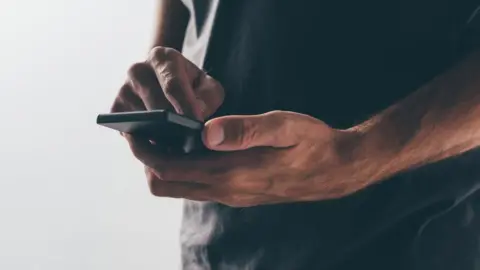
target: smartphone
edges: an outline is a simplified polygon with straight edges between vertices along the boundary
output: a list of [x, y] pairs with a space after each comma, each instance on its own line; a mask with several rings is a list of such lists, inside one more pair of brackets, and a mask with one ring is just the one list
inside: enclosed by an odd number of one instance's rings
[[167, 110], [153, 110], [151, 111], [117, 112], [118, 113], [99, 114], [97, 117], [97, 124], [122, 132], [145, 138], [149, 140], [164, 151], [171, 152], [187, 153], [198, 152], [206, 149], [202, 142], [201, 135], [204, 125], [202, 122], [172, 112]]

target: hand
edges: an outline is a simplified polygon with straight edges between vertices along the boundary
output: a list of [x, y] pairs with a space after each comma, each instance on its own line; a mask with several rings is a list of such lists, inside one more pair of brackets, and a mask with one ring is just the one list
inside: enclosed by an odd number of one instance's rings
[[365, 187], [368, 183], [359, 177], [355, 178], [349, 155], [350, 145], [354, 145], [355, 136], [352, 132], [332, 129], [324, 123], [312, 117], [292, 112], [275, 111], [259, 115], [245, 116], [226, 116], [207, 121], [203, 136], [205, 145], [216, 152], [203, 157], [187, 156], [161, 156], [149, 142], [127, 135], [133, 154], [146, 165], [146, 171], [151, 191], [156, 196], [180, 198], [203, 201], [214, 201], [233, 206], [250, 206], [263, 204], [330, 199], [345, 196]]
[[219, 83], [196, 66], [184, 57], [177, 51], [173, 49], [162, 47], [155, 47], [150, 53], [147, 61], [134, 64], [130, 69], [128, 73], [128, 80], [121, 88], [111, 109], [112, 112], [164, 109], [174, 109], [177, 113], [187, 115], [196, 119], [202, 121], [213, 114], [223, 102], [224, 94], [223, 88]]

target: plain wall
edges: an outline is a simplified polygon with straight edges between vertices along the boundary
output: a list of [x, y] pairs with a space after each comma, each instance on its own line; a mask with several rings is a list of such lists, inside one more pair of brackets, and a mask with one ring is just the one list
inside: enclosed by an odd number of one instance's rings
[[108, 111], [118, 89], [126, 78], [126, 71], [133, 62], [144, 59], [152, 37], [155, 0], [0, 0], [0, 269], [10, 270], [25, 269], [63, 270], [116, 269], [177, 269], [179, 260], [178, 233], [181, 215], [181, 201], [155, 198], [149, 193], [141, 165], [131, 155], [127, 145], [118, 134], [95, 124], [95, 114]]

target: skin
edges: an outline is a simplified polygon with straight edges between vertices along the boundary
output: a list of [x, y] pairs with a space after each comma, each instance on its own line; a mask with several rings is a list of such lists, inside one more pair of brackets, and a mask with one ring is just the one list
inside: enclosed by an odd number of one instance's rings
[[180, 0], [159, 0], [157, 3], [157, 11], [154, 38], [152, 48], [158, 46], [163, 46], [173, 48], [180, 51], [182, 47], [185, 36], [185, 32], [187, 27], [190, 15], [188, 10]]
[[[162, 154], [148, 141], [124, 134], [135, 157], [143, 163], [151, 192], [156, 196], [218, 202], [235, 207], [241, 207], [290, 202], [323, 200], [344, 197], [392, 176], [399, 172], [457, 155], [479, 146], [480, 139], [480, 54], [477, 52], [401, 101], [362, 124], [346, 130], [333, 129], [318, 119], [294, 112], [274, 111], [263, 114], [243, 116], [235, 115], [216, 118], [206, 122], [203, 137], [204, 144], [215, 152], [205, 156], [175, 156]], [[133, 65], [129, 72], [129, 80], [121, 89], [112, 107], [112, 112], [169, 108], [203, 121], [215, 112], [223, 101], [224, 91], [220, 84], [182, 56], [177, 50], [164, 47], [154, 47], [146, 62]]]

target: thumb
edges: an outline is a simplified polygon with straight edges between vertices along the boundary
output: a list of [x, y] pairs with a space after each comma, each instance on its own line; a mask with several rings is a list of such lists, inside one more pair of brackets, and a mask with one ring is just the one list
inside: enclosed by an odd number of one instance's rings
[[204, 143], [209, 149], [220, 151], [229, 151], [242, 150], [254, 147], [264, 146], [279, 147], [288, 147], [298, 143], [298, 136], [295, 131], [294, 124], [293, 113], [278, 111], [274, 111], [263, 114], [243, 116], [238, 115], [219, 117], [206, 122], [202, 138]]

